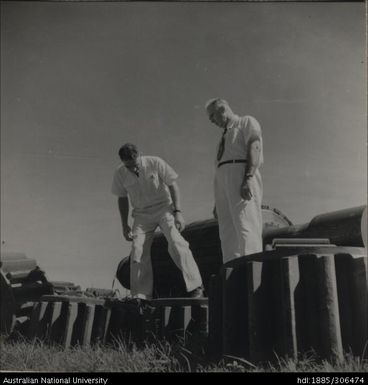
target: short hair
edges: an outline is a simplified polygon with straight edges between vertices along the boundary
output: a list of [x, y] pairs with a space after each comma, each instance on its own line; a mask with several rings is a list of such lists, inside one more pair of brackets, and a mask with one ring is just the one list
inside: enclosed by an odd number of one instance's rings
[[137, 146], [131, 143], [126, 143], [120, 148], [118, 153], [121, 160], [124, 161], [135, 160], [138, 156], [138, 150]]
[[224, 105], [230, 108], [230, 107], [227, 101], [223, 99], [219, 98], [212, 98], [206, 102], [205, 107], [205, 108], [208, 113], [209, 108], [216, 105], [218, 106], [220, 105]]

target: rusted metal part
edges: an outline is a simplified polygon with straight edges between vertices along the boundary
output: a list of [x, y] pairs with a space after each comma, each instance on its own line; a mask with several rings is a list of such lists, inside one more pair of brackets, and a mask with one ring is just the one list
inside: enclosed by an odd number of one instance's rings
[[1, 283], [0, 290], [0, 329], [1, 333], [8, 334], [12, 332], [15, 322], [16, 318], [15, 314], [17, 308], [16, 301], [12, 292], [10, 283], [2, 272], [0, 272], [0, 285]]
[[27, 337], [31, 339], [37, 338], [49, 343], [60, 344], [66, 349], [77, 344], [84, 346], [96, 343], [114, 343], [119, 340], [128, 345], [133, 343], [139, 346], [148, 342], [157, 342], [157, 339], [165, 339], [179, 342], [184, 345], [197, 345], [206, 346], [208, 334], [208, 302], [206, 298], [194, 299], [185, 298], [163, 299], [143, 302], [127, 299], [79, 297], [52, 295], [41, 296], [40, 301], [34, 306], [27, 333]]
[[179, 341], [184, 345], [193, 341], [207, 341], [208, 329], [208, 301], [204, 298], [197, 299], [181, 298], [163, 298], [159, 299], [141, 302], [134, 300], [107, 300], [106, 306], [111, 307], [111, 320], [108, 331], [108, 340], [113, 341], [120, 338], [126, 342], [133, 341], [139, 344], [147, 342], [155, 342], [159, 339], [163, 339]]
[[1, 333], [10, 334], [18, 326], [27, 320], [30, 316], [32, 310], [33, 302], [38, 300], [43, 294], [49, 294], [53, 292], [52, 285], [47, 279], [44, 272], [40, 269], [35, 260], [27, 258], [23, 253], [1, 253], [1, 266], [0, 270], [1, 278], [1, 325], [0, 329]]
[[281, 259], [281, 280], [282, 284], [281, 286], [282, 294], [281, 292], [282, 308], [283, 330], [283, 355], [288, 356], [293, 359], [297, 359], [298, 349], [297, 345], [296, 324], [296, 311], [295, 307], [294, 294], [300, 278], [299, 279], [298, 261], [297, 257], [286, 257]]
[[159, 311], [161, 309], [160, 315], [163, 313], [161, 327], [162, 325], [161, 335], [168, 339], [178, 339], [183, 340], [184, 344], [193, 342], [193, 340], [202, 341], [208, 337], [208, 298], [162, 298], [149, 301], [150, 305], [157, 309]]
[[116, 294], [114, 290], [109, 289], [97, 288], [88, 288], [84, 291], [84, 295], [87, 296], [98, 298], [113, 298], [115, 295]]
[[209, 357], [213, 360], [219, 360], [222, 354], [223, 349], [222, 338], [223, 318], [222, 320], [223, 308], [223, 300], [222, 296], [223, 290], [222, 279], [220, 275], [213, 274], [211, 277], [209, 287], [208, 293], [209, 309], [209, 326], [208, 349]]
[[321, 344], [322, 356], [334, 361], [343, 361], [343, 353], [340, 322], [338, 298], [337, 295], [337, 287], [335, 267], [334, 254], [323, 254], [321, 255], [316, 255], [317, 259], [317, 267], [318, 285], [320, 294], [321, 312], [321, 322], [320, 326], [321, 332]]
[[60, 295], [70, 295], [75, 296], [82, 295], [82, 291], [80, 286], [75, 284], [71, 282], [61, 281], [52, 281], [51, 284], [52, 284], [54, 293]]
[[361, 352], [361, 357], [365, 351], [366, 358], [368, 356], [367, 347], [367, 340], [363, 337], [368, 335], [368, 289], [367, 285], [368, 279], [367, 257], [365, 253], [358, 254], [344, 253], [335, 254], [335, 264], [337, 284], [337, 291], [339, 302], [339, 312], [342, 335], [343, 350], [357, 353]]
[[113, 343], [118, 340], [122, 341], [126, 344], [129, 345], [133, 343], [139, 345], [159, 335], [159, 326], [155, 309], [146, 302], [142, 302], [128, 299], [121, 300], [112, 298], [113, 299], [106, 299], [105, 306], [110, 309], [111, 313], [110, 321], [108, 326], [107, 335], [107, 343]]
[[340, 246], [345, 246], [362, 247], [366, 246], [366, 230], [367, 212], [367, 205], [331, 212], [315, 216], [310, 222], [304, 224], [274, 229], [268, 229], [263, 234], [265, 244], [271, 244], [274, 238], [325, 238], [329, 239], [331, 243]]
[[27, 335], [29, 339], [38, 338], [49, 343], [55, 343], [60, 344], [65, 348], [76, 345], [86, 346], [95, 342], [105, 343], [107, 334], [107, 328], [110, 321], [110, 309], [105, 306], [105, 300], [90, 297], [50, 295], [41, 296], [41, 300], [34, 306]]
[[[252, 362], [271, 360], [278, 356], [287, 356], [295, 358], [301, 353], [313, 350], [321, 357], [334, 361], [342, 360], [344, 350], [361, 357], [364, 351], [364, 345], [368, 343], [367, 320], [368, 305], [367, 296], [367, 261], [366, 250], [362, 248], [340, 247], [331, 245], [315, 246], [306, 244], [302, 246], [285, 247], [240, 258], [225, 265], [221, 269], [223, 301], [222, 306], [223, 317], [222, 329], [223, 341], [219, 348], [223, 354], [241, 356]], [[210, 316], [218, 313], [211, 308], [209, 322], [210, 328], [217, 324]], [[218, 330], [210, 330], [210, 336], [220, 334]]]

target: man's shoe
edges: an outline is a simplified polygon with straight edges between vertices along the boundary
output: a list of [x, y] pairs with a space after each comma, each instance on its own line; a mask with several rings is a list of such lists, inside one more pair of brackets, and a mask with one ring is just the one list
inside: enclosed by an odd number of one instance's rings
[[204, 290], [203, 286], [201, 286], [188, 293], [189, 297], [192, 298], [200, 298], [204, 297]]

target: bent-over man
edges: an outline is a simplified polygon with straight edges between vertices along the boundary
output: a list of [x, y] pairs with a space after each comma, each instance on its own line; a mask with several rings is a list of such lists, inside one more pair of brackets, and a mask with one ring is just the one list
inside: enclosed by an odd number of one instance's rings
[[[150, 252], [155, 230], [159, 226], [168, 242], [168, 251], [175, 264], [182, 272], [187, 291], [190, 297], [203, 297], [202, 281], [198, 267], [190, 250], [188, 243], [179, 232], [184, 230], [185, 224], [181, 211], [179, 190], [176, 180], [178, 176], [174, 170], [161, 158], [154, 156], [144, 156], [139, 153], [137, 148], [134, 144], [128, 143], [119, 148], [119, 156], [122, 163], [115, 171], [112, 187], [112, 193], [118, 197], [118, 206], [122, 224], [123, 234], [126, 240], [132, 241], [130, 275], [131, 294], [133, 298], [151, 299], [153, 291], [153, 273]], [[132, 228], [128, 225], [128, 219], [130, 204], [132, 205], [132, 216], [134, 220]]]

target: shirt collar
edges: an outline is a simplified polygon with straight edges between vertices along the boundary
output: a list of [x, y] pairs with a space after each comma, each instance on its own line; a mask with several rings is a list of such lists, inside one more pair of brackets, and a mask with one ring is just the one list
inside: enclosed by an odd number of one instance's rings
[[233, 128], [237, 126], [240, 120], [240, 118], [239, 116], [234, 114], [230, 119], [229, 117], [229, 119], [226, 126], [226, 130], [232, 129]]

